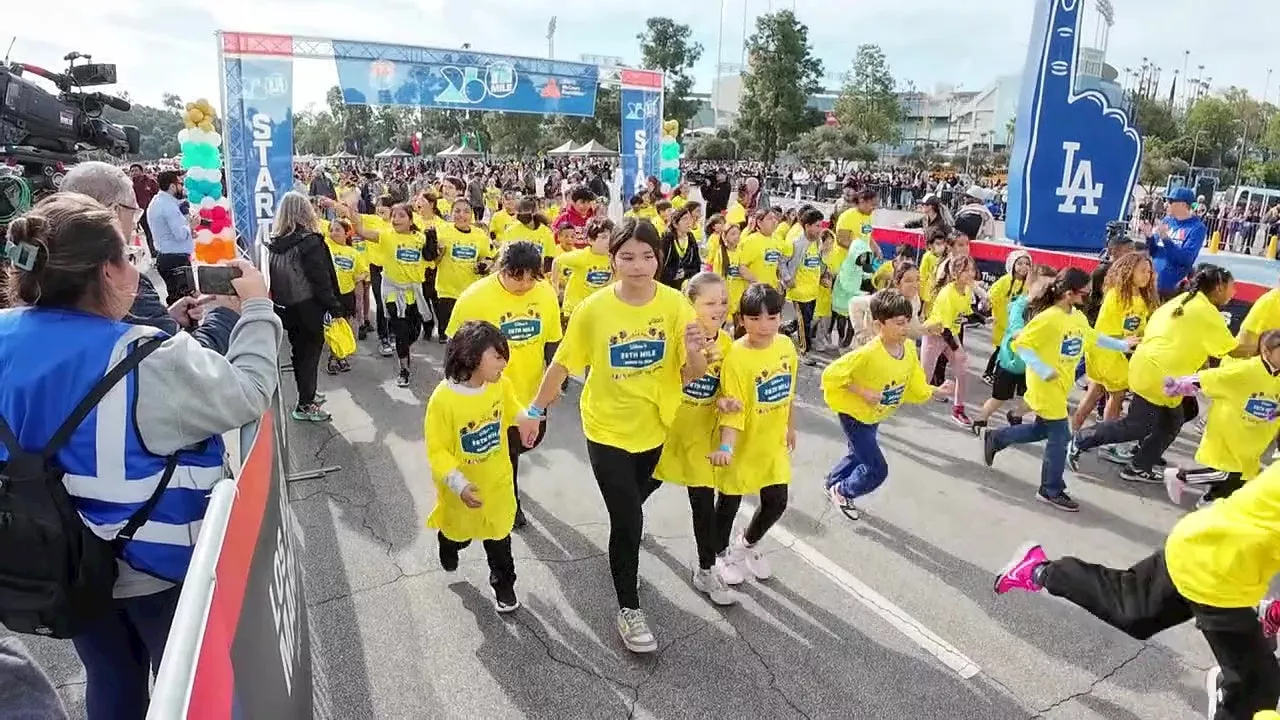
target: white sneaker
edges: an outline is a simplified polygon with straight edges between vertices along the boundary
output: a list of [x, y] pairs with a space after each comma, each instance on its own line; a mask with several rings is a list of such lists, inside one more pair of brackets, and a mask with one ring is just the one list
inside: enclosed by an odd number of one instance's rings
[[621, 608], [618, 613], [616, 621], [617, 627], [623, 643], [626, 648], [635, 653], [647, 653], [654, 652], [658, 646], [656, 639], [648, 626], [646, 617], [643, 611], [639, 609]]
[[1174, 466], [1163, 470], [1164, 484], [1167, 495], [1172, 503], [1180, 506], [1182, 497], [1186, 487], [1186, 483], [1179, 477], [1180, 470]]
[[738, 603], [737, 594], [730, 589], [715, 567], [708, 569], [696, 569], [693, 574], [692, 582], [695, 589], [707, 595], [714, 604], [722, 606], [729, 606]]
[[769, 561], [753, 546], [749, 546], [745, 543], [745, 539], [740, 536], [734, 544], [732, 551], [738, 553], [745, 568], [758, 580], [769, 580], [772, 576], [772, 570]]
[[1221, 689], [1222, 673], [1219, 666], [1215, 666], [1208, 671], [1206, 676], [1205, 687], [1208, 702], [1207, 719], [1212, 720], [1216, 717], [1218, 708], [1223, 698]]
[[733, 586], [741, 584], [745, 581], [745, 569], [742, 564], [741, 559], [733, 554], [732, 547], [723, 554], [717, 557], [715, 564], [715, 569], [720, 578], [728, 585]]

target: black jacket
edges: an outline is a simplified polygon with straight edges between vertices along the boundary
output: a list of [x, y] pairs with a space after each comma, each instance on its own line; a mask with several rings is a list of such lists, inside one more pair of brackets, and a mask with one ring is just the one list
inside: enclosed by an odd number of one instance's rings
[[273, 297], [278, 305], [288, 306], [298, 304], [305, 300], [313, 300], [321, 309], [338, 318], [345, 313], [338, 299], [336, 271], [334, 267], [332, 257], [322, 236], [314, 231], [296, 230], [290, 234], [272, 239], [268, 247], [271, 255], [269, 259]]
[[676, 289], [681, 289], [684, 282], [700, 271], [702, 266], [698, 244], [692, 233], [687, 234], [685, 252], [681, 253], [675, 243], [676, 235], [672, 229], [663, 235], [663, 266], [660, 272], [660, 281], [665, 284]]

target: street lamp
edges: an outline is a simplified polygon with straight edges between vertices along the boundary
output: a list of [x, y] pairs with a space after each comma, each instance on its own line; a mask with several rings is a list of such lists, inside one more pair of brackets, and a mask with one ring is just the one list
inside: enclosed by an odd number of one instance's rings
[[1198, 147], [1198, 141], [1200, 136], [1206, 132], [1205, 130], [1197, 130], [1193, 137], [1193, 151], [1189, 168], [1189, 174], [1194, 173], [1195, 163]]

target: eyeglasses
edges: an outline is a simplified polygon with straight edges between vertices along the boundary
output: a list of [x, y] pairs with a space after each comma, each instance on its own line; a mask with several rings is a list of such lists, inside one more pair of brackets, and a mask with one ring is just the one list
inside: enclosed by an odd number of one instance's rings
[[117, 203], [114, 207], [118, 213], [127, 212], [131, 213], [132, 222], [137, 222], [140, 218], [143, 212], [143, 210], [135, 205], [128, 205]]

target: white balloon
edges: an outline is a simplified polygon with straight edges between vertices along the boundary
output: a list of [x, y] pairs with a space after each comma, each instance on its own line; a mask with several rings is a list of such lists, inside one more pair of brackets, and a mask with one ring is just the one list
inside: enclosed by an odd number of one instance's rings
[[195, 241], [199, 244], [208, 244], [212, 242], [214, 237], [212, 232], [206, 228], [202, 228], [195, 233]]
[[205, 210], [211, 210], [215, 206], [216, 202], [213, 197], [205, 196], [200, 202], [200, 209]]
[[190, 138], [191, 133], [189, 129], [184, 128], [178, 132], [178, 140], [180, 144], [188, 142]]

